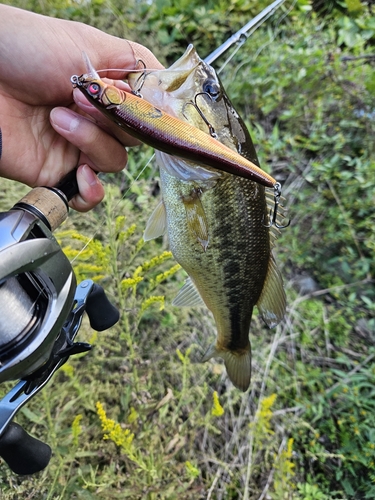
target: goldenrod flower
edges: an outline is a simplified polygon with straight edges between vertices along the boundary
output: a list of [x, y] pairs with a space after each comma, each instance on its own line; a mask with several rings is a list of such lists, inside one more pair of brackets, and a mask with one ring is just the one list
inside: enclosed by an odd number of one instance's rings
[[217, 391], [214, 391], [213, 396], [213, 406], [211, 412], [212, 415], [215, 416], [219, 417], [223, 415], [224, 414], [224, 410], [219, 401], [219, 399]]
[[139, 316], [143, 316], [142, 315], [147, 308], [156, 303], [160, 303], [159, 310], [160, 311], [164, 310], [165, 298], [164, 296], [151, 296], [142, 302], [140, 311]]
[[182, 267], [178, 264], [175, 265], [168, 270], [156, 276], [156, 278], [150, 280], [150, 284], [151, 288], [159, 284], [167, 279], [176, 273]]
[[144, 279], [142, 278], [144, 277], [134, 277], [132, 278], [126, 278], [121, 281], [121, 289], [124, 290], [135, 286]]
[[153, 267], [154, 267], [173, 257], [172, 252], [168, 251], [164, 251], [163, 253], [155, 257], [148, 261], [145, 261], [142, 265], [143, 270], [146, 271]]
[[101, 423], [104, 434], [103, 438], [108, 439], [112, 441], [118, 446], [122, 447], [127, 454], [132, 455], [133, 451], [132, 443], [134, 438], [134, 434], [128, 429], [123, 429], [120, 424], [111, 419], [107, 418], [103, 405], [98, 401], [96, 405], [98, 415], [101, 421]]

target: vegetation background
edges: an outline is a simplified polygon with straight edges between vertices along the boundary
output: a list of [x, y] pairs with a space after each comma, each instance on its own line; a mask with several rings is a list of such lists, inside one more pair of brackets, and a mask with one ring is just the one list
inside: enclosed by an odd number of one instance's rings
[[[142, 230], [159, 197], [158, 172], [150, 158], [153, 151], [145, 147], [132, 151], [127, 172], [105, 178], [107, 195], [102, 205], [87, 215], [72, 214], [56, 236], [72, 260], [79, 280], [88, 277], [100, 282], [123, 313], [118, 326], [98, 335], [85, 323], [79, 337], [95, 345], [91, 353], [71, 358], [42, 393], [20, 412], [17, 419], [27, 430], [53, 446], [53, 459], [46, 470], [32, 477], [15, 477], [4, 464], [0, 470], [0, 496], [2, 500], [128, 499], [287, 499], [310, 500], [375, 498], [375, 297], [374, 280], [375, 222], [374, 199], [375, 175], [375, 8], [371, 0], [287, 0], [282, 8], [257, 31], [226, 65], [220, 75], [231, 99], [248, 124], [263, 167], [282, 181], [292, 223], [278, 241], [277, 254], [285, 281], [289, 307], [284, 323], [270, 332], [255, 315], [252, 322], [253, 376], [250, 390], [244, 395], [232, 387], [219, 361], [199, 365], [199, 359], [216, 334], [211, 317], [204, 309], [180, 310], [169, 305], [185, 277], [169, 253], [167, 241], [142, 242]], [[165, 65], [174, 62], [192, 42], [203, 58], [262, 9], [272, 0], [15, 0], [9, 3], [40, 13], [88, 23], [118, 36], [136, 40], [152, 49]], [[5, 212], [21, 197], [21, 186], [1, 180], [0, 206]]]

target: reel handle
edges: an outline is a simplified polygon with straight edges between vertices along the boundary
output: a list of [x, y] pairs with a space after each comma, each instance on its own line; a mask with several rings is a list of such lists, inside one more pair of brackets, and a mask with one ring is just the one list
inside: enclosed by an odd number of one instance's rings
[[118, 310], [109, 300], [103, 288], [95, 282], [87, 298], [86, 307], [86, 312], [89, 318], [90, 326], [97, 331], [103, 331], [113, 326], [119, 319], [120, 315]]
[[11, 422], [0, 437], [0, 455], [5, 461], [13, 472], [20, 475], [24, 475], [33, 474], [42, 470], [47, 466], [50, 460], [52, 452], [50, 446], [31, 436], [17, 423]]

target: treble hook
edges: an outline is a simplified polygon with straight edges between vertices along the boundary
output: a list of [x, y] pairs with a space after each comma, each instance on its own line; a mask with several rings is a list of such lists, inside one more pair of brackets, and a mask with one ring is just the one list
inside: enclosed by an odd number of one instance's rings
[[135, 86], [136, 88], [131, 92], [138, 97], [143, 98], [142, 94], [140, 92], [145, 82], [147, 76], [146, 65], [142, 59], [138, 59], [136, 62], [136, 68], [140, 62], [143, 66], [143, 70], [139, 77], [138, 77], [135, 82]]
[[276, 183], [274, 187], [274, 205], [273, 212], [271, 208], [269, 216], [270, 222], [267, 226], [267, 224], [263, 224], [264, 226], [269, 228], [273, 226], [274, 226], [279, 229], [283, 229], [289, 226], [291, 222], [291, 220], [289, 220], [287, 224], [283, 225], [279, 225], [277, 222], [278, 208], [281, 195], [281, 185], [280, 183]]
[[197, 93], [194, 97], [194, 102], [190, 101], [185, 104], [184, 106], [189, 105], [187, 104], [193, 105], [195, 109], [196, 109], [200, 116], [206, 124], [209, 130], [210, 135], [214, 138], [218, 138], [214, 128], [205, 116], [199, 107], [197, 103], [197, 97], [201, 95], [205, 95], [209, 97], [212, 101], [212, 98], [210, 94], [206, 92], [200, 92], [202, 93]]

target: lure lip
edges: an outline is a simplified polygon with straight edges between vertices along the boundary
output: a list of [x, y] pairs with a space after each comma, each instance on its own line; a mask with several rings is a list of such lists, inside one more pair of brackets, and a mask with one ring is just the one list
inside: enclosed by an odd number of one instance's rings
[[[88, 80], [97, 80], [101, 82], [101, 78], [96, 70], [93, 66], [86, 52], [83, 51], [82, 54], [86, 67], [87, 72], [80, 76], [76, 75], [72, 75], [70, 80], [74, 88], [81, 87], [85, 88], [91, 83], [93, 83]], [[97, 96], [100, 97], [100, 95]]]
[[91, 76], [92, 78], [96, 79], [100, 79], [99, 75], [93, 66], [86, 52], [83, 51], [82, 54], [84, 61], [86, 65], [87, 70], [87, 74]]

